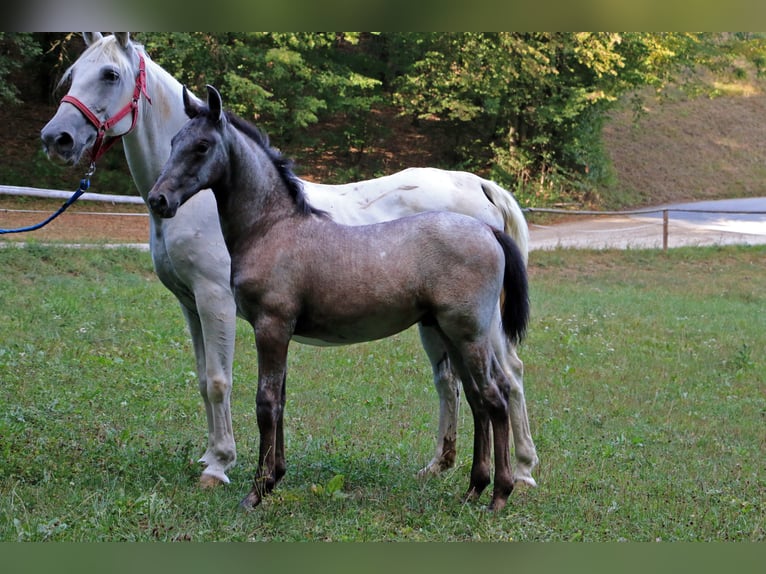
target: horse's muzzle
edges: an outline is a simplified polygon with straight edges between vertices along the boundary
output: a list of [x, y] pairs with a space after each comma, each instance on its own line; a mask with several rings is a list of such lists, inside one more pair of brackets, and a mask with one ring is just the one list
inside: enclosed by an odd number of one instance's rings
[[75, 144], [73, 136], [68, 132], [42, 129], [41, 138], [43, 146], [43, 150], [49, 159], [57, 161], [66, 164], [73, 165], [79, 161], [80, 154], [75, 149]]

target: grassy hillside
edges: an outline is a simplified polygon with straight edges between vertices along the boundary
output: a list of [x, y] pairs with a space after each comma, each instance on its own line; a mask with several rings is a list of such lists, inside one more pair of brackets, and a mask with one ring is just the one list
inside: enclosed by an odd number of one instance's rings
[[763, 181], [766, 174], [766, 140], [763, 136], [766, 120], [766, 95], [762, 87], [752, 84], [715, 85], [720, 96], [712, 97], [646, 102], [643, 116], [636, 123], [632, 112], [626, 109], [613, 114], [604, 131], [605, 145], [613, 163], [617, 179], [613, 199], [603, 198], [615, 206], [654, 204], [677, 201], [761, 196], [765, 194]]

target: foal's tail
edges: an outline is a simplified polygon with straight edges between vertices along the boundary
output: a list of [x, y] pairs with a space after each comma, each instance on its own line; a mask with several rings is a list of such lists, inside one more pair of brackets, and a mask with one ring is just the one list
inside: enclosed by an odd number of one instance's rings
[[518, 246], [510, 236], [502, 231], [492, 228], [496, 238], [503, 250], [505, 257], [505, 268], [503, 284], [504, 292], [504, 297], [501, 302], [501, 315], [504, 332], [511, 342], [515, 344], [519, 343], [525, 335], [529, 318], [530, 306], [529, 302], [527, 274], [525, 260]]

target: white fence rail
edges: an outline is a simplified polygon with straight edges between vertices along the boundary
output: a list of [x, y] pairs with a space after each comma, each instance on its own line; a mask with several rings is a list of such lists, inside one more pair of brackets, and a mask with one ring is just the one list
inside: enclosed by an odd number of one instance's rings
[[[10, 186], [0, 185], [0, 195], [12, 195], [34, 197], [49, 199], [61, 199], [65, 200], [72, 196], [75, 191], [67, 191], [14, 186]], [[137, 196], [129, 196], [86, 192], [78, 198], [78, 201], [97, 201], [120, 204], [144, 204], [143, 199]]]

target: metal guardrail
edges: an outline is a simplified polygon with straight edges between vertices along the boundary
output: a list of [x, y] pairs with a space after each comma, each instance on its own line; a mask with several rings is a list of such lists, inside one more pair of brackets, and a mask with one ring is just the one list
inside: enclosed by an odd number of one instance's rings
[[765, 215], [766, 211], [738, 210], [724, 210], [718, 209], [714, 210], [694, 208], [684, 208], [669, 206], [668, 207], [646, 208], [644, 209], [613, 211], [570, 210], [561, 208], [522, 208], [522, 212], [537, 213], [545, 213], [598, 216], [603, 215], [607, 216], [652, 214], [655, 213], [676, 212], [699, 213], [722, 214], [746, 214]]

